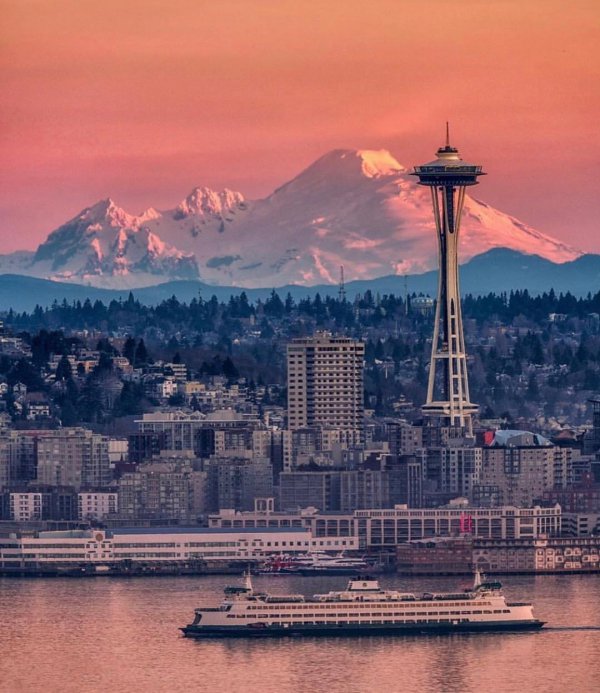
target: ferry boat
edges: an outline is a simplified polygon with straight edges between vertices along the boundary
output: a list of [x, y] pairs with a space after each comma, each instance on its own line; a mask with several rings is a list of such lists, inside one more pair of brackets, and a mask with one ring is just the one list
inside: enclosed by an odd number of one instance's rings
[[534, 617], [532, 604], [506, 601], [500, 583], [482, 580], [481, 575], [476, 573], [473, 586], [461, 592], [416, 594], [382, 589], [377, 580], [366, 578], [351, 579], [346, 589], [307, 597], [299, 594], [275, 595], [254, 591], [250, 576], [246, 576], [244, 586], [225, 588], [225, 597], [220, 605], [196, 608], [193, 622], [181, 629], [185, 636], [193, 638], [222, 637], [293, 636], [341, 636], [345, 635], [431, 633], [532, 630], [541, 628], [545, 623]]

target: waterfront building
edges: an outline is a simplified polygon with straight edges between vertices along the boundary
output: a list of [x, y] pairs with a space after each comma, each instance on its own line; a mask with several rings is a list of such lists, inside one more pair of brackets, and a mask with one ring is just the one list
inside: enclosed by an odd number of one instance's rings
[[582, 537], [572, 538], [541, 536], [534, 539], [528, 539], [504, 541], [475, 541], [473, 549], [473, 563], [481, 572], [496, 573], [555, 573], [596, 572], [600, 571], [600, 537]]
[[226, 511], [209, 515], [209, 526], [223, 528], [278, 527], [294, 526], [310, 528], [314, 536], [358, 536], [361, 548], [372, 550], [392, 550], [396, 545], [410, 541], [441, 537], [457, 537], [464, 535], [481, 538], [512, 539], [559, 535], [561, 530], [561, 509], [558, 505], [548, 508], [537, 506], [529, 508], [506, 506], [497, 508], [449, 507], [432, 509], [414, 508], [399, 505], [392, 508], [356, 510], [351, 513], [320, 511], [315, 507], [307, 507], [292, 512], [288, 511], [255, 510], [250, 512], [236, 512]]
[[161, 564], [194, 563], [224, 564], [263, 560], [270, 555], [304, 553], [312, 551], [326, 551], [337, 552], [358, 549], [358, 540], [353, 536], [319, 538], [313, 537], [311, 531], [304, 528], [220, 529], [195, 527], [100, 529], [42, 532], [2, 537], [0, 543], [0, 568], [38, 568], [49, 565], [76, 566], [105, 566]]
[[311, 337], [292, 340], [287, 346], [288, 420], [288, 430], [317, 426], [323, 426], [346, 431], [364, 431], [364, 396], [363, 391], [364, 343], [347, 337], [336, 337], [324, 332]]
[[396, 568], [400, 574], [472, 574], [474, 568], [489, 574], [528, 574], [574, 572], [600, 572], [600, 538], [582, 538], [547, 537], [542, 535], [536, 538], [490, 539], [466, 537], [455, 539], [438, 538], [408, 542], [397, 547], [396, 558]]
[[434, 574], [444, 575], [453, 574], [473, 574], [473, 540], [469, 538], [431, 538], [423, 540], [415, 540], [398, 545], [396, 551], [396, 569], [398, 573], [411, 575]]
[[444, 536], [458, 536], [466, 534], [482, 538], [513, 538], [536, 537], [540, 535], [559, 535], [561, 525], [561, 507], [545, 508], [538, 506], [527, 508], [517, 508], [513, 506], [505, 506], [493, 509], [464, 506], [429, 509], [411, 509], [398, 506], [394, 509], [372, 510], [357, 510], [354, 514], [358, 523], [358, 536], [365, 537], [368, 547], [382, 549], [416, 539]]
[[457, 149], [451, 146], [447, 129], [446, 144], [438, 149], [435, 161], [415, 167], [412, 175], [418, 177], [420, 185], [430, 187], [439, 253], [439, 274], [438, 289], [426, 403], [421, 410], [425, 415], [443, 424], [463, 428], [467, 435], [472, 435], [472, 418], [478, 407], [470, 401], [467, 368], [467, 361], [462, 321], [458, 272], [458, 245], [461, 216], [464, 203], [466, 187], [476, 185], [478, 177], [484, 174], [481, 166], [469, 164], [461, 159]]

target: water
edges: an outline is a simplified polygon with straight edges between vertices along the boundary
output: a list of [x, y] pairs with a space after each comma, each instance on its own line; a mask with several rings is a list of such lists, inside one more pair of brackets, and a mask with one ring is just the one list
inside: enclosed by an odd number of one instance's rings
[[[305, 692], [350, 693], [400, 691], [555, 692], [600, 690], [600, 576], [513, 577], [504, 579], [506, 594], [513, 599], [534, 601], [536, 616], [550, 623], [541, 632], [429, 636], [194, 641], [182, 638], [177, 628], [189, 622], [197, 605], [221, 599], [223, 585], [237, 578], [208, 577], [49, 579], [0, 579], [0, 691], [90, 692], [185, 691], [272, 693]], [[304, 592], [310, 594], [340, 587], [346, 578], [285, 578], [255, 577], [255, 587], [276, 592]], [[403, 579], [387, 576], [382, 583], [420, 590], [455, 589], [462, 579]]]

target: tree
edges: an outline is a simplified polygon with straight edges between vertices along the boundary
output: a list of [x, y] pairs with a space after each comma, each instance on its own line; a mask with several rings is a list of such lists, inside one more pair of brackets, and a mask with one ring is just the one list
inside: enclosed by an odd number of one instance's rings
[[62, 426], [67, 427], [76, 425], [79, 421], [77, 409], [71, 401], [68, 398], [63, 404], [61, 408], [60, 414], [60, 418]]
[[527, 393], [527, 398], [533, 401], [537, 400], [539, 396], [539, 387], [537, 382], [536, 373], [531, 373], [528, 384]]
[[144, 365], [148, 362], [149, 356], [143, 339], [140, 340], [135, 350], [135, 358], [134, 356], [135, 365]]
[[115, 404], [113, 412], [115, 416], [124, 416], [143, 413], [143, 402], [144, 398], [143, 387], [139, 384], [126, 381]]
[[72, 369], [71, 365], [67, 356], [63, 355], [61, 359], [58, 364], [55, 375], [57, 381], [66, 381], [72, 378]]
[[106, 353], [112, 356], [114, 355], [118, 355], [118, 352], [106, 337], [100, 339], [97, 343], [96, 350], [102, 353]]
[[129, 360], [129, 362], [133, 365], [135, 360], [136, 340], [130, 336], [128, 336], [123, 347], [123, 356]]
[[227, 357], [223, 362], [222, 369], [223, 375], [229, 379], [234, 379], [239, 377], [239, 372], [230, 357]]

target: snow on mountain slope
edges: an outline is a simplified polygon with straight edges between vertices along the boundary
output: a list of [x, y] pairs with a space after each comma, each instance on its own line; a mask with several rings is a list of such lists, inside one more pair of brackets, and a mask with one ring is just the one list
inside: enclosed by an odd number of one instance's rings
[[[95, 204], [49, 235], [32, 258], [13, 259], [11, 267], [21, 261], [27, 274], [109, 287], [143, 286], [175, 278], [199, 278], [210, 284], [252, 287], [337, 282], [340, 265], [344, 265], [346, 280], [373, 278], [389, 274], [423, 271], [437, 267], [437, 248], [428, 189], [419, 187], [406, 169], [387, 151], [333, 150], [263, 200], [246, 201], [240, 193], [225, 190], [218, 193], [207, 188], [197, 188], [174, 209], [160, 212], [151, 209], [138, 216], [129, 215], [109, 199]], [[493, 247], [506, 247], [561, 263], [579, 257], [580, 252], [473, 198], [467, 197], [461, 231], [461, 263]]]
[[45, 242], [39, 246], [32, 260], [30, 268], [34, 270], [36, 275], [58, 280], [79, 281], [99, 286], [128, 286], [130, 282], [157, 283], [165, 278], [195, 278], [199, 275], [194, 255], [184, 253], [166, 243], [149, 227], [161, 219], [161, 215], [151, 208], [138, 217], [129, 215], [108, 198], [85, 210], [49, 235]]

